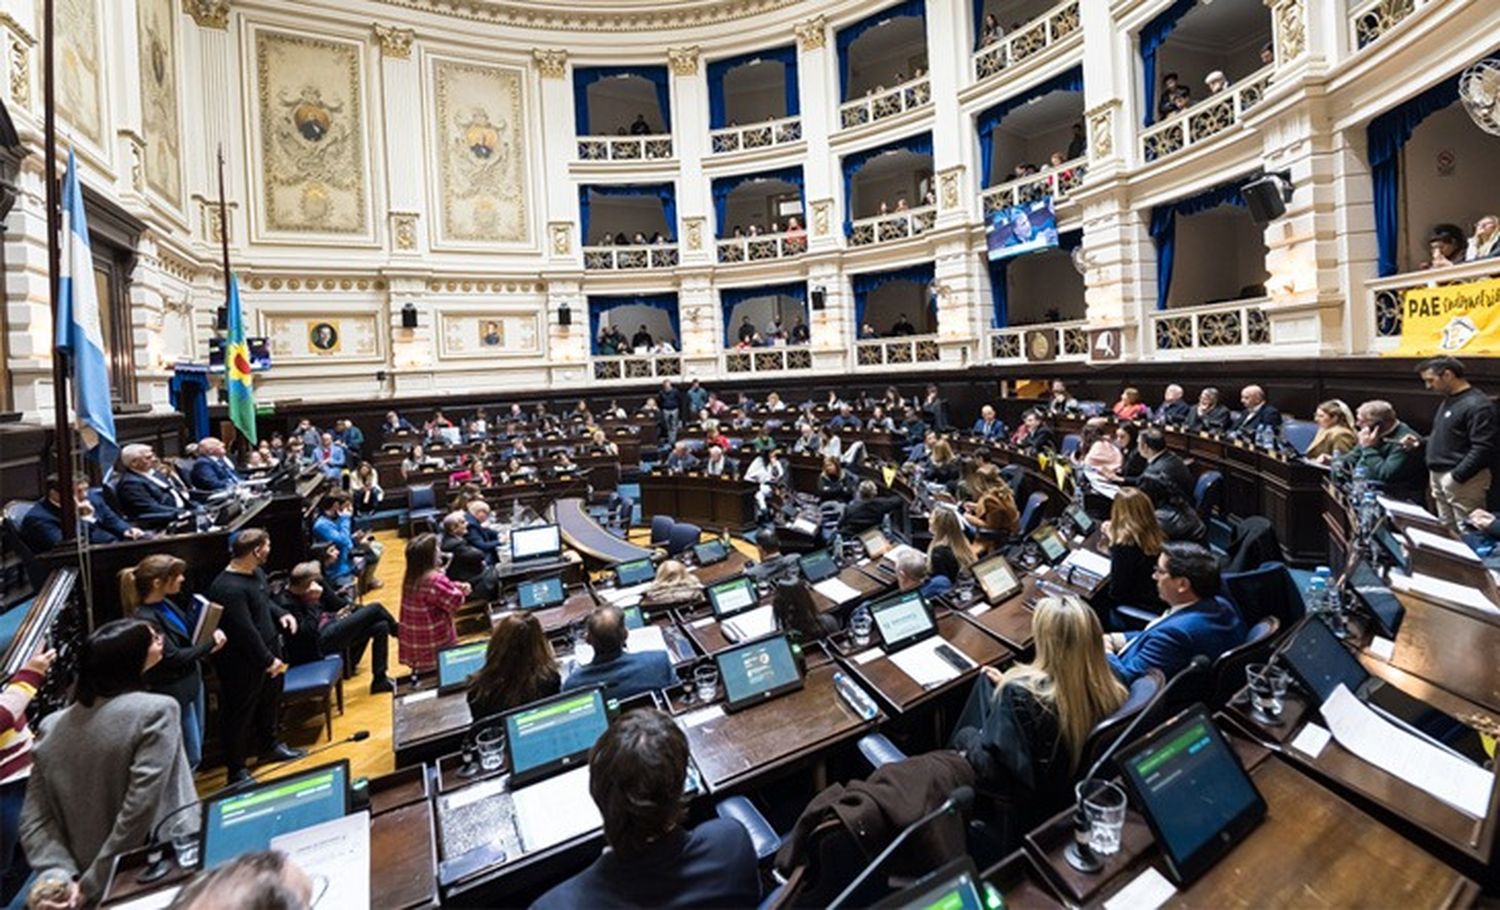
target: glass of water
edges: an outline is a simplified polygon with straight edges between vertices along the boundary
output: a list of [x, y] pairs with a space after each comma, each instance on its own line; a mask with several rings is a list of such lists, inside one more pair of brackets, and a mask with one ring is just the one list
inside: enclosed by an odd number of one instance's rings
[[200, 852], [199, 821], [195, 815], [189, 813], [181, 816], [173, 821], [167, 831], [178, 866], [184, 869], [191, 869], [197, 866]]
[[869, 611], [861, 607], [852, 613], [849, 620], [849, 629], [852, 642], [856, 648], [863, 648], [869, 645], [871, 641], [873, 626], [873, 619]]
[[715, 698], [717, 691], [719, 675], [716, 667], [710, 664], [697, 666], [693, 673], [694, 688], [697, 699], [702, 703], [706, 704]]
[[1256, 719], [1271, 724], [1279, 723], [1284, 706], [1284, 698], [1289, 682], [1288, 673], [1273, 664], [1263, 663], [1256, 663], [1247, 665], [1246, 671], [1252, 706], [1252, 712]]
[[1100, 856], [1109, 856], [1119, 852], [1127, 801], [1126, 792], [1115, 783], [1097, 780], [1089, 780], [1077, 784], [1076, 793], [1090, 824], [1089, 846]]
[[499, 769], [503, 762], [503, 755], [505, 743], [505, 735], [502, 727], [494, 726], [480, 731], [475, 739], [475, 743], [479, 758], [481, 769], [485, 771], [494, 771]]

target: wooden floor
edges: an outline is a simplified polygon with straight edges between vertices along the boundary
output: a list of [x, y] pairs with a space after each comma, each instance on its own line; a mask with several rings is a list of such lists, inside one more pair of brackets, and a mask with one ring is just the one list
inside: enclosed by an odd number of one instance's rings
[[[392, 695], [370, 693], [371, 661], [368, 651], [354, 676], [344, 682], [345, 712], [334, 714], [334, 739], [339, 740], [361, 730], [369, 730], [370, 738], [356, 743], [344, 743], [306, 760], [286, 765], [284, 773], [278, 768], [266, 773], [265, 780], [307, 769], [317, 764], [344, 758], [349, 760], [353, 777], [375, 777], [395, 770], [392, 736]], [[376, 533], [385, 548], [377, 573], [385, 587], [367, 594], [366, 601], [382, 603], [399, 620], [401, 580], [404, 573], [404, 541], [395, 530]], [[309, 749], [328, 743], [321, 714], [308, 705], [306, 710], [293, 709], [283, 720], [284, 739], [292, 745]], [[223, 787], [226, 777], [224, 767], [218, 766], [197, 775], [196, 784], [201, 796]], [[390, 646], [391, 674], [394, 678], [409, 672], [397, 662], [398, 648], [393, 639]], [[644, 543], [649, 539], [649, 528], [632, 529], [630, 536], [633, 542]], [[740, 538], [734, 538], [735, 547], [753, 557], [755, 549]]]

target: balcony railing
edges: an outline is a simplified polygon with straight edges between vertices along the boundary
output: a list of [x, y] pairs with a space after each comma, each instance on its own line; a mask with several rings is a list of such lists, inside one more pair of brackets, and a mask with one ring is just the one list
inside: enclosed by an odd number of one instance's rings
[[1143, 160], [1149, 163], [1195, 145], [1230, 128], [1241, 121], [1247, 112], [1260, 102], [1271, 80], [1274, 66], [1267, 66], [1245, 78], [1241, 82], [1215, 94], [1147, 129], [1141, 135], [1141, 152]]
[[849, 241], [851, 246], [863, 246], [908, 238], [930, 231], [935, 225], [937, 211], [935, 206], [930, 205], [917, 208], [892, 212], [858, 220], [852, 222]]
[[654, 161], [671, 159], [673, 155], [673, 141], [671, 135], [634, 135], [630, 136], [586, 136], [577, 138], [577, 156], [580, 161], [591, 162], [620, 161]]
[[1363, 49], [1390, 31], [1420, 8], [1437, 0], [1363, 0], [1363, 2], [1351, 2], [1349, 14], [1352, 42], [1355, 49]]
[[678, 377], [682, 375], [682, 356], [678, 354], [629, 354], [606, 357], [597, 356], [592, 359], [593, 379], [604, 381]]
[[1366, 282], [1366, 294], [1373, 314], [1375, 338], [1397, 338], [1402, 334], [1404, 293], [1411, 289], [1500, 277], [1500, 259], [1490, 258], [1441, 268], [1405, 273]]
[[788, 117], [745, 126], [734, 126], [711, 131], [711, 153], [718, 154], [765, 148], [797, 142], [803, 138], [800, 117]]
[[974, 55], [974, 69], [976, 81], [986, 79], [1022, 62], [1069, 36], [1081, 34], [1079, 0], [1070, 0], [1018, 27], [994, 42], [980, 48]]
[[1025, 344], [1027, 336], [1032, 333], [1041, 332], [1052, 334], [1052, 348], [1059, 360], [1082, 360], [1088, 357], [1088, 340], [1083, 320], [1010, 327], [990, 332], [990, 358], [997, 361], [1024, 361], [1028, 359]]
[[679, 263], [679, 253], [676, 244], [657, 244], [641, 246], [600, 246], [583, 248], [584, 266], [585, 270], [638, 270], [676, 267]]
[[986, 218], [997, 210], [1013, 206], [1030, 204], [1050, 194], [1055, 204], [1066, 200], [1074, 189], [1080, 185], [1086, 173], [1086, 158], [1080, 157], [1056, 166], [1049, 167], [1034, 174], [1008, 181], [983, 190], [981, 197]]
[[893, 88], [876, 91], [860, 99], [844, 103], [840, 108], [840, 127], [846, 129], [882, 120], [931, 103], [931, 92], [928, 77], [924, 75], [907, 81]]
[[939, 362], [940, 350], [936, 335], [916, 335], [856, 341], [856, 360], [858, 366], [906, 365]]
[[716, 241], [718, 263], [734, 263], [768, 261], [799, 255], [807, 251], [807, 239], [805, 231], [749, 237], [725, 238]]
[[726, 373], [748, 373], [775, 372], [810, 369], [812, 365], [811, 349], [804, 346], [743, 350], [734, 350], [726, 352], [724, 356], [724, 368]]
[[1227, 349], [1243, 349], [1271, 344], [1271, 333], [1269, 317], [1263, 308], [1269, 299], [1259, 299], [1176, 309], [1152, 314], [1151, 319], [1155, 350], [1159, 352], [1206, 350], [1221, 353]]

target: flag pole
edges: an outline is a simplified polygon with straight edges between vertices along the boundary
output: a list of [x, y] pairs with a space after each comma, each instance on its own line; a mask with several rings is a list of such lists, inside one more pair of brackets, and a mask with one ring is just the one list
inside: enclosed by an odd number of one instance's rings
[[217, 152], [218, 176], [218, 206], [220, 221], [221, 247], [225, 284], [226, 304], [229, 292], [230, 272], [230, 259], [228, 237], [228, 227], [225, 194], [225, 180], [224, 176], [225, 160], [222, 144], [219, 144]]
[[68, 370], [56, 333], [62, 304], [60, 298], [61, 274], [61, 229], [60, 190], [57, 179], [57, 152], [54, 61], [55, 57], [54, 0], [44, 0], [42, 31], [43, 42], [44, 108], [44, 171], [49, 269], [49, 283], [53, 330], [52, 371], [53, 380], [54, 430], [62, 528], [65, 542], [76, 537], [76, 509], [73, 490], [72, 439], [67, 392]]

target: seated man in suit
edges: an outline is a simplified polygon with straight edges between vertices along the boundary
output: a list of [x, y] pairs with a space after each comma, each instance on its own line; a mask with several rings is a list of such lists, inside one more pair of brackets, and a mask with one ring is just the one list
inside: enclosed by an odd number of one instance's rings
[[846, 402], [840, 405], [838, 414], [829, 419], [828, 425], [838, 431], [851, 430], [859, 430], [863, 427], [861, 419], [853, 413], [852, 405]]
[[985, 404], [981, 409], [980, 416], [972, 428], [973, 433], [987, 440], [1003, 439], [1006, 437], [1007, 429], [1004, 423], [997, 418], [995, 410], [991, 405]]
[[1231, 419], [1230, 410], [1219, 402], [1219, 391], [1213, 387], [1206, 387], [1200, 393], [1198, 404], [1189, 411], [1185, 425], [1188, 430], [1196, 432], [1223, 431], [1228, 429]]
[[189, 496], [176, 477], [157, 469], [158, 461], [152, 447], [142, 444], [131, 444], [122, 449], [120, 461], [124, 469], [115, 485], [116, 495], [126, 519], [144, 528], [161, 528], [188, 514], [190, 507]]
[[708, 456], [701, 469], [704, 474], [718, 477], [733, 476], [735, 472], [729, 459], [727, 459], [722, 448], [716, 444], [708, 448]]
[[1241, 402], [1244, 409], [1230, 427], [1231, 431], [1246, 436], [1252, 436], [1264, 427], [1279, 433], [1283, 419], [1279, 411], [1268, 403], [1263, 388], [1254, 384], [1244, 387], [1241, 394]]
[[321, 433], [319, 444], [313, 449], [312, 458], [324, 475], [335, 480], [339, 479], [346, 465], [347, 459], [347, 454], [343, 446], [335, 442], [332, 433]]
[[765, 526], [756, 531], [755, 540], [758, 550], [759, 562], [745, 570], [745, 574], [758, 581], [769, 581], [797, 567], [797, 557], [793, 554], [784, 554], [781, 550], [779, 537], [775, 528], [770, 526]]
[[666, 469], [671, 472], [690, 472], [698, 469], [700, 462], [688, 449], [686, 443], [680, 441], [675, 443], [670, 454], [665, 463]]
[[473, 599], [487, 601], [495, 599], [499, 591], [499, 583], [486, 558], [485, 553], [471, 544], [466, 537], [469, 527], [469, 514], [465, 511], [454, 511], [447, 514], [442, 521], [442, 533], [439, 546], [449, 561], [444, 571], [450, 580], [470, 584]]
[[898, 495], [880, 496], [876, 483], [867, 479], [859, 483], [856, 489], [854, 498], [845, 509], [839, 524], [839, 532], [846, 535], [854, 535], [879, 525], [887, 514], [893, 513], [901, 507], [903, 501]]
[[1186, 423], [1193, 409], [1192, 405], [1185, 400], [1183, 386], [1174, 383], [1168, 385], [1164, 391], [1163, 402], [1157, 409], [1154, 422], [1159, 424], [1171, 426], [1180, 426]]
[[499, 533], [485, 525], [491, 517], [491, 509], [488, 503], [480, 497], [469, 501], [466, 506], [467, 529], [463, 538], [468, 544], [481, 552], [489, 564], [494, 562], [501, 544]]
[[731, 819], [713, 818], [689, 830], [682, 827], [685, 811], [682, 795], [686, 780], [689, 748], [685, 733], [667, 714], [653, 708], [622, 713], [589, 751], [589, 791], [602, 816], [607, 849], [588, 868], [543, 894], [532, 906], [533, 910], [569, 910], [576, 907], [753, 907], [761, 900], [756, 851], [743, 825]]
[[[50, 475], [46, 481], [46, 497], [33, 505], [23, 516], [18, 531], [22, 540], [33, 553], [41, 554], [51, 550], [62, 542], [64, 537], [62, 524], [60, 486], [57, 475]], [[101, 496], [96, 500], [82, 480], [75, 484], [75, 505], [80, 535], [86, 528], [90, 544], [105, 544], [144, 536], [142, 531], [125, 523], [104, 501]]]
[[903, 591], [918, 590], [923, 597], [930, 599], [947, 592], [952, 586], [952, 579], [946, 575], [929, 573], [928, 557], [913, 548], [899, 551], [894, 560], [898, 590]]
[[1227, 600], [1219, 597], [1220, 573], [1217, 559], [1200, 545], [1186, 543], [1167, 543], [1159, 556], [1154, 574], [1159, 596], [1168, 606], [1168, 611], [1140, 632], [1112, 633], [1104, 637], [1108, 660], [1117, 676], [1128, 685], [1152, 669], [1160, 670], [1168, 680], [1182, 670], [1195, 656], [1202, 655], [1211, 659], [1244, 642], [1247, 632], [1239, 613]]
[[241, 479], [228, 456], [225, 444], [215, 437], [206, 437], [198, 443], [197, 454], [190, 476], [191, 482], [196, 489], [214, 491], [230, 488], [236, 485]]
[[607, 698], [623, 699], [640, 693], [675, 685], [678, 681], [670, 656], [665, 651], [653, 650], [629, 653], [624, 650], [629, 633], [623, 612], [613, 605], [606, 605], [595, 609], [586, 622], [586, 640], [594, 653], [589, 663], [578, 665], [563, 683], [563, 691], [603, 684]]
[[1147, 462], [1141, 477], [1151, 476], [1177, 489], [1189, 501], [1193, 500], [1195, 483], [1191, 472], [1181, 457], [1167, 449], [1165, 436], [1159, 429], [1149, 428], [1139, 433], [1137, 449]]

